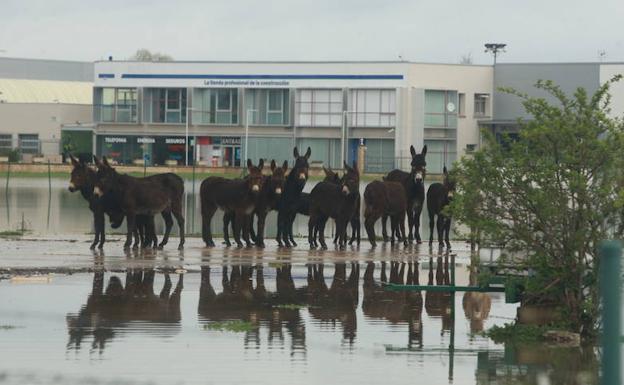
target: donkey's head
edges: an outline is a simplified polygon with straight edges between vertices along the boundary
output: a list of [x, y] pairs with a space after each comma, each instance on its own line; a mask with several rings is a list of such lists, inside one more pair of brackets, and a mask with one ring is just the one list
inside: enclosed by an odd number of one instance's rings
[[116, 183], [116, 178], [117, 174], [114, 168], [109, 164], [108, 160], [104, 156], [101, 160], [94, 156], [94, 158], [97, 168], [96, 178], [94, 192], [96, 196], [101, 197], [107, 192], [113, 189]]
[[297, 147], [294, 147], [293, 153], [295, 158], [295, 162], [291, 172], [301, 183], [305, 184], [308, 177], [308, 172], [309, 166], [308, 161], [311, 155], [311, 149], [312, 148], [308, 147], [306, 153], [301, 157], [299, 153]]
[[91, 169], [88, 165], [83, 162], [78, 160], [70, 154], [69, 157], [70, 157], [73, 168], [71, 172], [70, 182], [68, 188], [70, 192], [74, 192], [83, 188], [92, 187], [95, 171]]
[[110, 224], [113, 229], [116, 229], [120, 227], [125, 217], [124, 213], [117, 207], [110, 207], [112, 208], [108, 208], [107, 213], [109, 217]]
[[247, 169], [249, 173], [247, 178], [249, 190], [250, 191], [255, 194], [259, 193], [262, 189], [264, 181], [262, 170], [264, 164], [264, 160], [260, 159], [258, 166], [254, 166], [250, 158], [247, 161]]
[[323, 170], [325, 174], [325, 178], [322, 181], [327, 182], [335, 184], [339, 184], [341, 183], [341, 179], [338, 173], [334, 172], [331, 168], [327, 168], [323, 167]]
[[413, 176], [415, 183], [422, 183], [426, 175], [426, 163], [425, 158], [427, 151], [427, 146], [425, 145], [422, 150], [420, 154], [417, 154], [414, 146], [410, 146], [410, 152], [412, 157], [411, 164], [411, 172]]
[[450, 201], [452, 199], [456, 189], [456, 183], [454, 179], [450, 176], [446, 167], [445, 165], [443, 168], [443, 185], [444, 185], [447, 196], [447, 197]]
[[356, 163], [351, 167], [345, 162], [344, 165], [345, 169], [345, 173], [341, 179], [340, 184], [342, 189], [342, 193], [346, 196], [353, 194], [357, 194], [359, 191], [359, 172]]
[[280, 196], [284, 188], [285, 177], [285, 173], [288, 168], [288, 162], [285, 160], [282, 166], [280, 167], [277, 166], [275, 160], [271, 160], [271, 169], [272, 173], [269, 179], [270, 181], [270, 187], [273, 193]]

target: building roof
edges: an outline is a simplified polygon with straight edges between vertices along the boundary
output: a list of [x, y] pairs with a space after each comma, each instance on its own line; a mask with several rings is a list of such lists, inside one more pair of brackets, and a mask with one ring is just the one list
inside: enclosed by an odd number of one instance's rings
[[89, 82], [65, 81], [37, 80], [23, 79], [0, 79], [0, 103], [49, 103], [72, 104], [92, 104], [93, 83]]

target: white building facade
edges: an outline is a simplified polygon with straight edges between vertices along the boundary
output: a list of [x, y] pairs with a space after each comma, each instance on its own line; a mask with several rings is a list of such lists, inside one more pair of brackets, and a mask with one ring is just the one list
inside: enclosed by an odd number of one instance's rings
[[493, 92], [493, 68], [488, 66], [425, 64], [402, 62], [148, 62], [102, 61], [94, 64], [94, 95], [95, 153], [126, 163], [144, 160], [151, 164], [196, 162], [213, 166], [241, 166], [245, 155], [255, 161], [259, 159], [291, 160], [293, 146], [312, 148], [312, 160], [338, 169], [343, 161], [352, 162], [357, 156], [357, 147], [363, 143], [366, 147], [366, 172], [388, 172], [391, 168], [409, 168], [409, 146], [413, 145], [420, 150], [425, 143], [428, 147], [428, 170], [437, 173], [467, 152], [475, 150], [479, 143], [479, 121], [490, 118]]

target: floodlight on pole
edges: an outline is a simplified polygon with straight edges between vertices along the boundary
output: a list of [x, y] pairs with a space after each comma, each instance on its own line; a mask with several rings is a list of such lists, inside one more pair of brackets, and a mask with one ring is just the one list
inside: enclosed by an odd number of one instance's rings
[[497, 56], [499, 52], [501, 53], [506, 52], [505, 50], [506, 44], [500, 43], [486, 43], [485, 46], [485, 51], [483, 52], [489, 52], [493, 54], [494, 60], [494, 64], [495, 66], [497, 60]]

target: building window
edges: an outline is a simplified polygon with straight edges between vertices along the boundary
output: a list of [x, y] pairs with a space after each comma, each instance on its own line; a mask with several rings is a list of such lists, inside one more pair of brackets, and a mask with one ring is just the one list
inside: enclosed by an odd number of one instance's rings
[[357, 127], [394, 127], [396, 123], [396, 96], [394, 90], [365, 89], [351, 90], [351, 108], [350, 106], [351, 125]]
[[489, 94], [474, 94], [474, 115], [480, 117], [489, 116], [489, 107], [488, 102], [489, 98]]
[[18, 134], [19, 144], [19, 148], [22, 154], [40, 154], [39, 146], [40, 148], [39, 143], [38, 134]]
[[342, 91], [338, 89], [326, 90], [303, 89], [298, 91], [297, 99], [298, 115], [297, 123], [299, 126], [320, 127], [337, 127], [342, 126], [343, 102], [343, 96]]
[[289, 99], [289, 90], [285, 89], [247, 89], [245, 95], [246, 108], [249, 112], [249, 123], [255, 125], [287, 125], [290, 123], [289, 116], [289, 110], [290, 106]]
[[193, 94], [193, 124], [205, 124], [234, 125], [238, 124], [238, 89], [194, 89]]
[[457, 128], [457, 103], [458, 95], [456, 91], [436, 90], [425, 90], [425, 128]]
[[95, 120], [99, 122], [106, 122], [137, 123], [137, 93], [136, 89], [126, 88], [95, 88], [95, 103], [94, 108], [95, 116]]
[[463, 93], [459, 93], [458, 96], [458, 113], [459, 117], [465, 117], [466, 112], [465, 107], [465, 94]]
[[8, 152], [12, 150], [13, 145], [12, 140], [12, 135], [10, 134], [0, 134], [0, 154], [3, 155], [7, 154]]
[[158, 89], [145, 89], [144, 95], [146, 110], [146, 121], [154, 123], [168, 123], [175, 124], [186, 123], [186, 106], [187, 104], [186, 89], [182, 88], [160, 88]]

